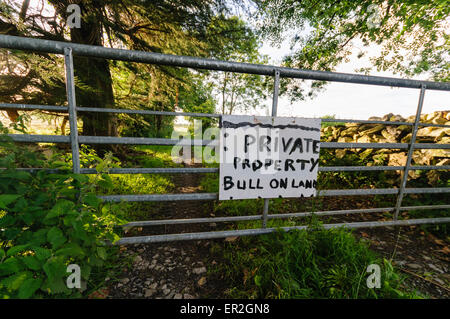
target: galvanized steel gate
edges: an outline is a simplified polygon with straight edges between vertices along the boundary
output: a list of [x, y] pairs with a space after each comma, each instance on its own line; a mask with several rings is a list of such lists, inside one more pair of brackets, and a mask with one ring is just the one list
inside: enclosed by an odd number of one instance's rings
[[[142, 221], [132, 222], [124, 226], [143, 226], [262, 220], [261, 228], [253, 229], [208, 232], [171, 234], [122, 238], [116, 244], [129, 244], [159, 242], [178, 240], [206, 239], [263, 234], [272, 232], [277, 229], [266, 227], [267, 220], [272, 219], [308, 216], [313, 215], [324, 216], [359, 213], [386, 212], [394, 212], [394, 218], [390, 221], [381, 221], [329, 224], [324, 224], [325, 229], [343, 226], [354, 228], [442, 223], [450, 223], [450, 217], [398, 220], [399, 211], [426, 209], [450, 209], [450, 205], [412, 206], [408, 207], [401, 206], [404, 194], [450, 193], [450, 188], [406, 188], [408, 170], [449, 170], [450, 166], [411, 166], [411, 160], [414, 149], [450, 149], [450, 144], [415, 143], [418, 128], [430, 126], [450, 128], [450, 125], [419, 123], [424, 98], [425, 90], [437, 90], [450, 91], [450, 83], [421, 81], [372, 76], [306, 70], [254, 64], [230, 62], [217, 60], [110, 48], [20, 37], [0, 35], [0, 48], [27, 50], [58, 54], [64, 54], [68, 106], [29, 105], [0, 103], [0, 109], [37, 110], [47, 110], [69, 112], [70, 136], [9, 134], [13, 140], [19, 142], [70, 143], [73, 157], [73, 173], [96, 174], [96, 169], [80, 168], [79, 144], [122, 144], [145, 145], [175, 145], [180, 141], [170, 139], [97, 136], [79, 136], [77, 128], [77, 112], [103, 112], [137, 114], [153, 114], [173, 116], [212, 117], [220, 118], [219, 114], [188, 113], [82, 107], [76, 107], [73, 62], [73, 55], [172, 66], [274, 76], [274, 86], [272, 110], [272, 117], [277, 115], [278, 90], [280, 77], [294, 78], [420, 89], [420, 95], [414, 123], [367, 120], [323, 119], [321, 121], [412, 126], [412, 137], [410, 143], [349, 143], [321, 142], [321, 148], [341, 149], [346, 148], [408, 149], [406, 166], [371, 166], [319, 167], [319, 171], [367, 171], [400, 170], [404, 172], [399, 188], [375, 189], [321, 190], [318, 196], [369, 195], [398, 194], [396, 207], [276, 214], [269, 214], [269, 200], [265, 198], [263, 215]], [[129, 201], [173, 201], [196, 200], [217, 200], [217, 193], [193, 193], [187, 194], [112, 195], [99, 197], [108, 202]], [[218, 172], [218, 168], [115, 168], [108, 172], [112, 174], [172, 173], [205, 173]], [[208, 145], [214, 141], [193, 141], [191, 145]], [[308, 226], [282, 227], [287, 231], [293, 229], [304, 229]], [[40, 168], [22, 170], [35, 171]]]

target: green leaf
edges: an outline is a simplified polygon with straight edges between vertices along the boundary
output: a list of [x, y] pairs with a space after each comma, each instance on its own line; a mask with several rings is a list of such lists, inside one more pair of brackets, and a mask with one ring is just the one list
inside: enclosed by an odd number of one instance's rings
[[67, 167], [68, 167], [68, 163], [61, 161], [54, 161], [50, 164], [52, 164], [54, 168]]
[[13, 256], [20, 252], [24, 251], [29, 245], [27, 244], [23, 245], [18, 245], [10, 248], [7, 252], [7, 256]]
[[96, 207], [103, 201], [99, 198], [98, 198], [96, 194], [88, 193], [84, 198], [84, 203], [89, 206], [97, 208]]
[[101, 161], [101, 162], [97, 164], [96, 169], [97, 172], [100, 173], [104, 170], [105, 166], [106, 163], [103, 161]]
[[23, 299], [27, 299], [33, 296], [33, 295], [40, 287], [42, 283], [42, 279], [40, 278], [27, 278], [21, 285], [19, 289], [18, 296], [19, 298]]
[[88, 240], [88, 235], [84, 227], [82, 222], [78, 220], [72, 222], [72, 225], [75, 231], [74, 234], [75, 237], [81, 239], [85, 241]]
[[65, 260], [60, 256], [56, 257], [52, 257], [47, 260], [43, 267], [44, 271], [50, 280], [56, 278], [61, 278], [66, 275], [66, 270], [67, 268], [63, 260]]
[[113, 244], [122, 238], [117, 234], [116, 233], [112, 233], [112, 238], [111, 240]]
[[32, 225], [35, 219], [35, 214], [32, 212], [28, 212], [20, 215], [21, 219], [29, 226]]
[[53, 249], [56, 249], [66, 242], [66, 239], [60, 229], [56, 227], [52, 227], [47, 234], [47, 238], [48, 242], [52, 244]]
[[34, 201], [34, 203], [35, 205], [40, 207], [41, 205], [50, 200], [51, 200], [53, 194], [45, 192], [40, 192], [36, 197]]
[[19, 289], [22, 283], [30, 276], [30, 272], [21, 272], [8, 277], [7, 277], [1, 281], [2, 284], [8, 288], [6, 289], [14, 290], [12, 291]]
[[69, 243], [64, 247], [56, 251], [55, 254], [57, 256], [65, 256], [74, 258], [77, 257], [81, 257], [85, 255], [84, 251], [83, 250], [78, 244], [74, 243]]
[[17, 179], [27, 180], [28, 179], [31, 177], [31, 174], [27, 172], [14, 170], [15, 171], [13, 171], [9, 173], [2, 174], [2, 177], [6, 178]]
[[256, 275], [254, 278], [254, 283], [255, 281], [256, 286], [261, 286], [261, 277], [260, 275]]
[[8, 214], [6, 214], [6, 215], [0, 218], [0, 228], [7, 228], [9, 226], [13, 225], [16, 221], [14, 217]]
[[47, 228], [43, 228], [33, 233], [33, 244], [36, 246], [38, 246], [46, 242], [46, 236], [49, 229]]
[[11, 257], [7, 259], [2, 263], [0, 265], [0, 276], [6, 275], [19, 272], [22, 267], [19, 261], [16, 257]]
[[41, 247], [35, 247], [31, 248], [33, 249], [35, 253], [38, 260], [43, 261], [47, 260], [51, 256], [51, 252], [49, 249]]
[[81, 277], [87, 281], [88, 280], [91, 273], [92, 267], [86, 264], [81, 267]]
[[108, 259], [107, 258], [107, 253], [105, 248], [103, 247], [97, 247], [97, 253], [100, 258], [104, 260]]
[[58, 278], [48, 278], [43, 285], [42, 289], [47, 290], [52, 294], [57, 294], [69, 291], [67, 287], [65, 282], [62, 277]]
[[101, 259], [94, 256], [90, 256], [89, 258], [89, 262], [92, 266], [101, 267], [102, 267], [104, 263]]
[[6, 256], [6, 255], [4, 250], [0, 248], [0, 260]]
[[105, 180], [99, 180], [97, 183], [99, 187], [106, 189], [108, 189], [112, 187], [113, 185], [109, 181]]
[[17, 212], [19, 213], [24, 211], [28, 209], [33, 204], [28, 203], [28, 201], [22, 197], [20, 197], [17, 201], [12, 209], [13, 212]]
[[9, 227], [11, 228], [7, 228], [4, 232], [4, 238], [7, 240], [15, 240], [17, 237], [21, 232], [21, 228], [15, 227]]
[[64, 199], [61, 199], [57, 201], [57, 202], [47, 215], [44, 220], [52, 219], [51, 218], [60, 216], [72, 211], [75, 206], [76, 205], [72, 202]]
[[79, 216], [79, 213], [77, 212], [73, 212], [64, 217], [63, 222], [65, 226], [71, 226], [73, 222], [77, 220]]
[[13, 194], [2, 194], [4, 195], [0, 195], [0, 208], [7, 209], [7, 205], [8, 205], [13, 202], [18, 198], [22, 196], [21, 195]]
[[40, 270], [42, 267], [42, 262], [35, 256], [26, 256], [22, 258], [22, 260], [27, 267], [32, 270]]
[[75, 180], [81, 183], [81, 184], [88, 183], [89, 181], [89, 177], [85, 175], [81, 174], [70, 174], [69, 176], [73, 178]]

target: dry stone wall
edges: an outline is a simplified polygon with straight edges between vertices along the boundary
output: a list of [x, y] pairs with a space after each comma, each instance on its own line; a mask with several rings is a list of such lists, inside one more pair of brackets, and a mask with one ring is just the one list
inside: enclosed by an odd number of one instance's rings
[[[408, 125], [360, 124], [362, 123], [348, 123], [341, 126], [329, 126], [322, 129], [322, 141], [331, 142], [385, 143], [410, 143], [412, 134], [412, 126]], [[356, 153], [362, 159], [366, 159], [369, 166], [382, 165], [401, 166], [406, 164], [407, 154], [407, 150], [385, 149], [338, 149], [333, 151], [337, 158], [342, 158], [351, 153]], [[440, 149], [423, 149], [414, 151], [412, 159], [412, 165], [450, 165], [450, 150]], [[420, 127], [417, 132], [416, 143], [425, 143], [450, 144], [450, 128], [430, 127]], [[438, 111], [428, 114], [423, 114], [420, 119], [422, 123], [443, 124], [450, 125], [450, 111]], [[442, 176], [443, 171], [437, 171], [433, 170], [422, 172], [415, 170], [409, 171], [410, 179], [415, 179], [421, 176], [421, 174], [426, 174], [429, 184], [433, 185], [437, 183]], [[407, 118], [390, 113], [382, 117], [372, 117], [368, 120], [375, 120], [413, 123], [416, 116], [411, 116]]]

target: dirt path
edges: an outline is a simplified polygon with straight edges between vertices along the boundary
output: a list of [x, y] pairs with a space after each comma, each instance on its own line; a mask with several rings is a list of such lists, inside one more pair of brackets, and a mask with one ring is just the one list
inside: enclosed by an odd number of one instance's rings
[[[213, 282], [207, 275], [208, 266], [215, 261], [209, 261], [211, 241], [190, 241], [123, 246], [120, 252], [125, 256], [134, 256], [132, 266], [124, 270], [118, 282], [109, 283], [109, 298], [161, 298], [170, 299], [217, 298], [221, 296], [224, 288], [223, 283], [217, 280]], [[189, 201], [162, 202], [156, 213], [152, 215], [154, 219], [169, 219], [207, 217], [208, 212], [212, 212], [212, 202]], [[208, 231], [215, 229], [215, 225], [203, 224], [193, 224], [189, 225], [171, 225], [142, 228], [136, 235], [141, 236], [148, 235]], [[178, 186], [174, 193], [191, 193], [200, 191], [198, 185], [203, 175], [197, 174], [181, 174], [173, 176], [174, 184]]]

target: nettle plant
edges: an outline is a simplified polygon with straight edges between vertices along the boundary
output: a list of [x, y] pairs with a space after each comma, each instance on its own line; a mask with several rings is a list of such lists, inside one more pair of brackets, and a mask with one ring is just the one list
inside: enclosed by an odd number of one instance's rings
[[[70, 173], [69, 167], [62, 161], [43, 161], [26, 147], [19, 147], [8, 141], [6, 136], [0, 134], [0, 167], [5, 169], [0, 170], [0, 298], [41, 298], [56, 297], [63, 298], [84, 296], [82, 291], [88, 292], [98, 282], [98, 275], [115, 249], [107, 244], [120, 238], [113, 230], [118, 220], [111, 214], [108, 206], [104, 206], [94, 193], [97, 184], [102, 184], [102, 188], [110, 184], [109, 176], [98, 172], [93, 183], [88, 176]], [[77, 264], [81, 271], [82, 289], [68, 289], [66, 282], [70, 273], [66, 271], [69, 264]], [[67, 173], [52, 174], [42, 171], [32, 173], [16, 170], [15, 165], [25, 159], [28, 167], [45, 167], [67, 169]]]

